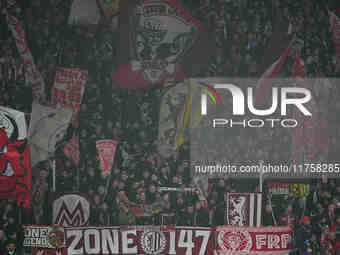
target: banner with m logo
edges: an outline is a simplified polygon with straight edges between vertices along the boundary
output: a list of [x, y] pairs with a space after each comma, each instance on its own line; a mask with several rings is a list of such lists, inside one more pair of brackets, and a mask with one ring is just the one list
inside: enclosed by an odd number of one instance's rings
[[65, 227], [74, 227], [87, 226], [89, 222], [90, 210], [90, 203], [85, 197], [80, 194], [64, 194], [57, 198], [53, 203], [53, 224], [58, 225]]

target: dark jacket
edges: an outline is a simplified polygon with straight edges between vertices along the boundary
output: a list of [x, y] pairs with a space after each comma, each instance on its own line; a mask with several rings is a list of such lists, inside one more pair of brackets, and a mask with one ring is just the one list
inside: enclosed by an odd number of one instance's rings
[[307, 226], [302, 224], [299, 224], [294, 232], [294, 243], [293, 241], [295, 248], [296, 248], [301, 252], [306, 252], [307, 248], [307, 243], [311, 238], [312, 234], [312, 230], [311, 226]]
[[182, 211], [176, 216], [177, 220], [177, 225], [182, 226], [194, 226], [195, 214], [189, 214], [188, 212], [184, 211], [184, 212]]
[[202, 208], [200, 210], [196, 212], [196, 226], [200, 226], [205, 227], [209, 226], [209, 213], [205, 210]]

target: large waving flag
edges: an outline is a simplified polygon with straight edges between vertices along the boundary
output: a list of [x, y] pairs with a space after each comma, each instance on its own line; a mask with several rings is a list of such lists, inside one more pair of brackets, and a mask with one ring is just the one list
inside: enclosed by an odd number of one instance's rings
[[189, 92], [189, 86], [187, 86], [187, 82], [182, 82], [166, 91], [161, 100], [160, 104], [160, 108], [158, 130], [159, 133], [158, 138], [160, 142], [159, 148], [159, 152], [163, 155], [167, 155], [176, 149], [177, 145], [176, 138], [182, 125], [181, 116], [187, 100]]
[[[56, 108], [65, 107], [69, 107], [73, 109], [72, 123], [76, 128], [79, 123], [79, 113], [87, 81], [88, 71], [75, 68], [67, 68], [57, 67], [56, 72], [54, 85], [52, 89], [52, 94], [51, 107]], [[72, 139], [66, 143], [63, 149], [65, 156], [72, 161], [75, 165], [79, 165], [80, 154], [79, 149], [79, 141], [78, 137], [75, 133]]]
[[57, 146], [64, 136], [68, 127], [70, 123], [73, 112], [71, 108], [64, 107], [60, 109], [56, 109], [38, 104], [37, 102], [33, 102], [32, 109], [30, 125], [29, 130], [29, 141], [31, 150], [32, 166], [53, 156]]
[[148, 0], [144, 1], [120, 1], [120, 14], [119, 19], [120, 41], [118, 46], [117, 67], [112, 74], [115, 80], [115, 85], [120, 88], [129, 89], [138, 89], [148, 87], [152, 85], [169, 84], [174, 85], [176, 82], [181, 81], [186, 77], [198, 75], [201, 71], [203, 64], [207, 62], [215, 50], [215, 42], [212, 38], [214, 31], [190, 14], [189, 10], [183, 7], [179, 0]]

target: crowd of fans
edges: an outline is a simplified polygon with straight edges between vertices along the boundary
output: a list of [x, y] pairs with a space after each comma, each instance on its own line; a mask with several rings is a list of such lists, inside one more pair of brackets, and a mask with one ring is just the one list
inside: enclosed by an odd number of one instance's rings
[[[55, 155], [57, 172], [56, 192], [80, 192], [86, 195], [91, 202], [91, 215], [90, 224], [99, 226], [150, 223], [150, 218], [137, 218], [133, 208], [137, 205], [152, 213], [162, 211], [166, 216], [153, 218], [151, 223], [208, 226], [225, 225], [224, 204], [225, 193], [229, 191], [258, 192], [257, 180], [246, 182], [229, 178], [210, 180], [207, 203], [199, 200], [195, 191], [179, 192], [169, 192], [159, 191], [159, 187], [185, 188], [191, 187], [190, 146], [189, 141], [173, 154], [166, 157], [158, 152], [158, 118], [161, 99], [167, 88], [160, 85], [132, 92], [116, 89], [111, 73], [115, 65], [116, 45], [120, 34], [102, 18], [97, 26], [67, 26], [71, 1], [22, 1], [20, 10], [10, 10], [23, 22], [31, 52], [47, 86], [46, 95], [50, 100], [56, 67], [77, 67], [88, 70], [88, 79], [79, 116], [79, 126], [69, 128], [65, 141], [75, 134], [79, 134], [80, 146], [80, 165], [76, 166], [58, 149]], [[335, 79], [339, 76], [340, 68], [335, 62], [335, 51], [325, 2], [317, 1], [210, 0], [182, 0], [182, 4], [196, 17], [204, 22], [213, 22], [216, 28], [217, 55], [202, 68], [201, 77], [225, 76], [230, 77], [259, 77], [264, 53], [273, 30], [273, 6], [278, 2], [280, 10], [297, 30], [297, 47], [300, 51], [310, 78], [330, 77], [326, 80], [317, 79], [310, 84], [322, 116], [327, 124], [329, 139], [328, 151], [318, 152], [318, 160], [336, 163], [339, 149], [339, 91]], [[265, 196], [263, 225], [289, 225], [295, 228], [295, 245], [302, 253], [312, 249], [313, 254], [336, 254], [340, 228], [340, 185], [337, 180], [329, 180], [327, 185], [318, 180], [310, 183], [310, 191], [307, 197], [286, 196], [277, 204], [272, 204], [269, 194]], [[50, 224], [49, 195], [52, 184], [50, 160], [39, 164], [33, 170], [32, 199], [32, 212], [25, 218], [13, 200], [0, 200], [0, 253], [5, 254], [5, 248], [11, 248], [20, 237], [20, 224], [24, 221], [35, 224]], [[256, 161], [274, 162], [290, 162], [291, 134], [285, 129], [238, 132], [234, 130], [226, 137], [227, 141], [217, 140], [219, 150], [209, 153], [223, 153], [230, 161], [241, 162], [246, 158]], [[24, 68], [4, 15], [1, 15], [0, 62], [0, 104], [27, 113], [31, 112], [32, 93], [25, 83]], [[111, 177], [106, 177], [101, 174], [95, 142], [100, 139], [113, 139], [119, 142]], [[285, 66], [286, 77], [292, 76], [293, 53]], [[328, 7], [337, 12], [329, 0]], [[273, 143], [277, 136], [282, 143]]]

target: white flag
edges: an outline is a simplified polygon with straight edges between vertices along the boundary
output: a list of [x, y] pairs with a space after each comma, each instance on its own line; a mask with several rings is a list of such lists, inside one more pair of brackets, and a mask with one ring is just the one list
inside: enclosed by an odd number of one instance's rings
[[56, 109], [49, 107], [43, 106], [36, 102], [34, 102], [32, 106], [32, 111], [30, 124], [29, 131], [29, 142], [31, 150], [31, 156], [32, 166], [39, 162], [47, 159], [54, 154], [56, 147], [57, 143], [61, 141], [70, 123], [73, 112], [71, 108], [66, 108]]

